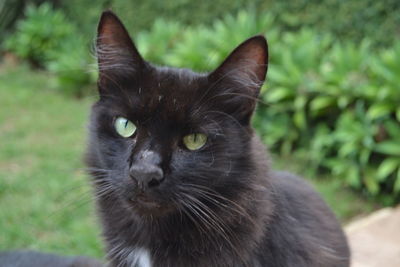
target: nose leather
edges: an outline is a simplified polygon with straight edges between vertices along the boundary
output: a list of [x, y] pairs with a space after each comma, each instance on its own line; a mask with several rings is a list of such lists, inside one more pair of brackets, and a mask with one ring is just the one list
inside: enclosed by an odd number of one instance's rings
[[155, 165], [147, 164], [146, 163], [142, 164], [138, 163], [140, 164], [135, 164], [131, 166], [130, 170], [130, 174], [133, 179], [136, 180], [139, 186], [143, 191], [148, 189], [150, 187], [156, 186], [162, 181], [163, 177], [163, 172], [161, 168]]
[[162, 182], [164, 175], [163, 170], [159, 167], [160, 161], [160, 156], [156, 153], [152, 151], [146, 150], [141, 152], [137, 155], [136, 159], [132, 164], [130, 168], [130, 175], [132, 179], [136, 181], [140, 189], [144, 191], [151, 187], [154, 187], [158, 185]]

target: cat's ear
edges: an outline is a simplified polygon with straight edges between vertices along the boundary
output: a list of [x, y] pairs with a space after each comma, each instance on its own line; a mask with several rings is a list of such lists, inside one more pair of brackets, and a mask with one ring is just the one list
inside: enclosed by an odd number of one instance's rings
[[209, 79], [215, 90], [214, 94], [222, 101], [221, 105], [225, 105], [228, 110], [245, 123], [249, 123], [251, 115], [255, 108], [260, 89], [265, 79], [268, 61], [268, 49], [267, 42], [264, 36], [258, 35], [245, 41], [236, 48], [231, 53], [216, 70], [209, 74]]
[[136, 75], [143, 65], [144, 61], [138, 51], [124, 26], [117, 16], [109, 10], [102, 13], [98, 27], [98, 32], [96, 46], [96, 53], [98, 61], [99, 77], [99, 84], [105, 87], [107, 83], [119, 81], [121, 79]]

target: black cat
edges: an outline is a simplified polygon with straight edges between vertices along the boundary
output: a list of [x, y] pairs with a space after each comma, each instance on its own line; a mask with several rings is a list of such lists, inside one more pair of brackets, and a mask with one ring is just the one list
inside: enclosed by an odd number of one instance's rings
[[270, 171], [266, 151], [252, 129], [250, 122], [267, 69], [268, 56], [267, 43], [263, 36], [252, 37], [238, 46], [216, 70], [207, 74], [196, 73], [190, 70], [154, 66], [142, 58], [119, 19], [112, 12], [103, 12], [98, 29], [97, 53], [100, 73], [98, 84], [100, 99], [92, 108], [89, 145], [86, 160], [93, 178], [99, 213], [102, 223], [108, 258], [112, 266], [169, 267], [278, 266], [349, 266], [349, 251], [345, 237], [335, 217], [317, 193], [302, 179], [289, 173]]
[[[98, 29], [97, 49], [99, 68], [99, 101], [93, 105], [90, 126], [90, 136], [86, 160], [93, 182], [110, 266], [155, 267], [336, 267], [349, 266], [349, 250], [346, 239], [336, 218], [316, 192], [302, 179], [289, 173], [270, 171], [266, 150], [254, 133], [250, 122], [267, 69], [268, 53], [266, 39], [261, 36], [252, 37], [237, 47], [217, 69], [208, 74], [195, 73], [190, 70], [153, 66], [141, 57], [119, 19], [112, 12], [103, 12]], [[0, 253], [0, 266], [100, 266], [99, 262], [84, 258], [68, 258], [32, 252]]]

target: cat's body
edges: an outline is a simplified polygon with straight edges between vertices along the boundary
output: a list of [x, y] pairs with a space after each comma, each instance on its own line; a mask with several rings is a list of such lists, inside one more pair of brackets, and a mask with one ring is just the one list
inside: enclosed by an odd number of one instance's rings
[[[312, 266], [337, 267], [349, 265], [349, 253], [345, 237], [335, 217], [315, 191], [301, 179], [290, 174], [271, 171], [264, 147], [249, 124], [267, 68], [268, 54], [266, 40], [261, 36], [253, 37], [238, 46], [218, 68], [209, 74], [200, 74], [184, 69], [157, 67], [143, 60], [122, 24], [114, 14], [105, 12], [99, 24], [97, 48], [100, 72], [99, 83], [100, 100], [93, 106], [87, 163], [91, 171], [109, 260], [113, 266], [170, 267], [199, 267]], [[118, 120], [125, 122], [121, 130]]]
[[345, 237], [335, 217], [315, 191], [303, 180], [290, 174], [270, 170], [266, 151], [250, 124], [251, 116], [255, 108], [260, 88], [265, 78], [268, 58], [267, 44], [264, 37], [258, 36], [249, 39], [236, 48], [218, 68], [209, 74], [199, 74], [189, 70], [154, 66], [143, 60], [119, 19], [110, 12], [104, 12], [99, 25], [97, 47], [99, 66], [99, 88], [100, 100], [92, 107], [89, 142], [86, 160], [92, 179], [110, 266], [159, 267], [349, 267], [349, 251]]

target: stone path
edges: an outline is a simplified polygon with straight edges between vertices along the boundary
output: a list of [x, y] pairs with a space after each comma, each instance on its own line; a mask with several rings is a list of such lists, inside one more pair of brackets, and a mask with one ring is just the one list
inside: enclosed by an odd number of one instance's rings
[[349, 224], [345, 228], [352, 252], [352, 263], [351, 267], [400, 267], [400, 206], [396, 208], [386, 208], [375, 212], [365, 218], [361, 219]]

